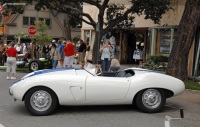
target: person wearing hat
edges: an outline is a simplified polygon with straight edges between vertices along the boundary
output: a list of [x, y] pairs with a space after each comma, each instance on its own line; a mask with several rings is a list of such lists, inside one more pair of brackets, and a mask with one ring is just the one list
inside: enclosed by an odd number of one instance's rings
[[52, 63], [52, 69], [55, 69], [57, 67], [58, 61], [59, 59], [60, 61], [60, 55], [57, 47], [55, 43], [52, 43], [52, 44], [50, 52]]
[[7, 71], [6, 69], [7, 75], [7, 80], [10, 79], [17, 79], [15, 78], [16, 68], [16, 62], [18, 54], [18, 51], [13, 47], [15, 46], [14, 42], [12, 42], [8, 45], [12, 46], [6, 50], [7, 60]]

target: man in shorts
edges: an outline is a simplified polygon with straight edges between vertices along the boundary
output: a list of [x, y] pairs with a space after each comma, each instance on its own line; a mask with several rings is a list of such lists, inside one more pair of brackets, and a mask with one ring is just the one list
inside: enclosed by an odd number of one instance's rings
[[84, 40], [81, 40], [79, 41], [80, 45], [78, 51], [78, 60], [81, 66], [81, 68], [83, 68], [85, 63], [85, 59], [86, 49], [86, 44], [82, 41]]
[[65, 41], [67, 42], [63, 50], [65, 54], [64, 63], [65, 68], [72, 68], [72, 67], [74, 60], [74, 53], [75, 51], [74, 46], [71, 42], [70, 40]]

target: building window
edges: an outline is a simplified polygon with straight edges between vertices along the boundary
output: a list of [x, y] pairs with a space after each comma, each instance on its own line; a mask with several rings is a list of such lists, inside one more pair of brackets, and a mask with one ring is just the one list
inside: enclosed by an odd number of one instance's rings
[[44, 21], [44, 18], [39, 18], [40, 21]]
[[45, 19], [46, 25], [50, 27], [51, 25], [51, 19]]
[[35, 17], [28, 17], [24, 16], [23, 19], [23, 25], [35, 25], [35, 23], [34, 23], [36, 19]]
[[172, 41], [171, 38], [171, 30], [170, 29], [164, 30], [166, 29], [162, 29], [161, 31], [160, 29], [160, 53], [163, 54], [169, 54], [170, 52], [170, 45]]
[[29, 25], [29, 17], [23, 17], [23, 25]]
[[35, 25], [35, 22], [36, 18], [34, 17], [30, 17], [30, 25]]
[[46, 25], [49, 27], [51, 27], [51, 19], [47, 18], [39, 18], [40, 21], [45, 21]]

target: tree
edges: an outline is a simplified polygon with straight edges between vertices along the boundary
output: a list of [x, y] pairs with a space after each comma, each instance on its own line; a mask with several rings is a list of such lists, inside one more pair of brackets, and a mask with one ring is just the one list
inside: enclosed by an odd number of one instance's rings
[[52, 38], [47, 32], [48, 27], [45, 22], [46, 21], [36, 20], [35, 23], [35, 25], [37, 33], [38, 34], [34, 35], [35, 41], [36, 39], [37, 44], [42, 45], [43, 45], [47, 42], [49, 42], [53, 39]]
[[175, 36], [175, 41], [169, 58], [169, 62], [167, 72], [167, 74], [171, 75], [178, 78], [182, 80], [186, 80], [188, 75], [187, 69], [188, 65], [188, 57], [191, 46], [194, 39], [197, 27], [199, 25], [200, 21], [200, 9], [199, 11], [200, 5], [200, 0], [187, 0], [182, 18], [179, 25], [178, 30]]
[[[125, 6], [123, 7], [117, 4], [110, 2], [110, 0], [24, 0], [25, 1], [29, 3], [32, 3], [33, 1], [37, 2], [36, 7], [39, 10], [43, 8], [46, 8], [65, 13], [71, 15], [71, 16], [80, 20], [92, 26], [95, 30], [95, 38], [93, 50], [93, 62], [95, 65], [98, 61], [98, 56], [99, 44], [101, 39], [103, 35], [115, 26], [115, 25], [120, 24], [124, 21], [134, 19], [134, 14], [141, 15], [141, 14], [145, 14], [146, 15], [145, 19], [151, 19], [156, 23], [158, 23], [162, 17], [162, 13], [163, 14], [170, 9], [170, 0], [126, 0], [129, 1], [130, 6]], [[84, 4], [88, 4], [94, 6], [99, 10], [98, 17], [98, 21], [96, 21], [91, 17], [89, 13], [84, 13], [82, 9], [81, 11], [76, 5], [81, 5]], [[108, 10], [113, 13], [113, 14], [112, 18], [105, 19], [104, 17], [105, 13], [110, 7], [112, 9]], [[22, 2], [23, 0], [19, 0], [17, 1]]]

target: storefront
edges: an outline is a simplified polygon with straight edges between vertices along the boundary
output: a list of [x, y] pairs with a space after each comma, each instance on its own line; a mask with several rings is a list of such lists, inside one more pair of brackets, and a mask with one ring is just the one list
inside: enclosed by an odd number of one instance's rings
[[[142, 64], [146, 59], [146, 54], [148, 50], [149, 52], [150, 47], [148, 37], [148, 28], [125, 28], [123, 29], [113, 29], [105, 34], [102, 38], [102, 41], [104, 41], [108, 40], [111, 44], [112, 45], [115, 58], [119, 59], [120, 63], [125, 64]], [[90, 47], [93, 48], [93, 46], [95, 35], [95, 31], [90, 29], [82, 29], [82, 38], [85, 42], [89, 42]], [[92, 52], [91, 50], [89, 57], [90, 61], [92, 58]], [[134, 54], [139, 54], [135, 57], [134, 58]]]
[[153, 27], [149, 29], [151, 33], [151, 37], [150, 50], [150, 54], [153, 55], [158, 55], [158, 54], [160, 55], [169, 56], [170, 52], [171, 52], [174, 40], [174, 36], [177, 30], [178, 26], [155, 26], [157, 27]]

